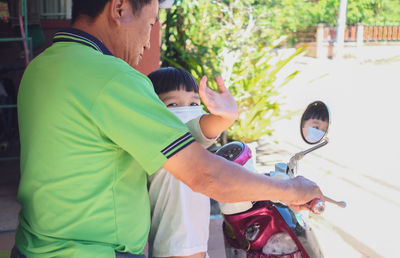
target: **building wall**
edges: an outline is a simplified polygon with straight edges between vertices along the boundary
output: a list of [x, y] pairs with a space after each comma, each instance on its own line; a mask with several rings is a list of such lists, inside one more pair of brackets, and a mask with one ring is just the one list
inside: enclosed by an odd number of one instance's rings
[[160, 28], [160, 24], [158, 21], [153, 27], [151, 34], [150, 46], [149, 50], [145, 51], [142, 59], [139, 64], [139, 65], [136, 69], [143, 73], [143, 74], [147, 75], [151, 72], [159, 68], [160, 68], [160, 54], [161, 40], [160, 36], [161, 32]]

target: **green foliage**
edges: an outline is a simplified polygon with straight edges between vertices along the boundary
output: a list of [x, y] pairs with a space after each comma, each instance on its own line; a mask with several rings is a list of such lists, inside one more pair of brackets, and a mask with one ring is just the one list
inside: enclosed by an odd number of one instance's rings
[[[221, 40], [218, 35], [219, 24], [215, 24], [218, 20], [217, 14], [220, 12], [211, 4], [207, 1], [196, 7], [196, 1], [185, 1], [179, 5], [175, 3], [174, 7], [170, 11], [161, 14], [160, 20], [165, 19], [164, 26], [165, 33], [162, 48], [162, 66], [173, 66], [182, 68], [190, 71], [197, 80], [203, 75], [207, 75], [210, 79], [214, 78], [218, 71], [216, 71], [217, 64], [216, 55], [222, 46]], [[205, 24], [207, 28], [203, 27]], [[209, 13], [214, 15], [208, 15]]]
[[224, 1], [220, 0], [194, 0], [180, 2], [167, 12], [162, 14], [161, 19], [165, 19], [164, 25], [165, 33], [162, 49], [163, 66], [176, 66], [190, 71], [198, 81], [205, 74], [209, 79], [209, 85], [215, 89], [215, 76], [221, 74], [240, 108], [240, 119], [228, 132], [230, 138], [247, 142], [256, 140], [263, 135], [272, 133], [270, 125], [274, 117], [280, 116], [280, 104], [277, 100], [277, 89], [295, 76], [296, 72], [288, 76], [285, 80], [278, 82], [277, 75], [291, 59], [304, 50], [300, 49], [288, 57], [280, 58], [277, 54], [276, 48], [281, 41], [274, 43], [272, 39], [277, 37], [276, 29], [269, 24], [267, 19], [272, 13], [267, 12], [264, 1], [256, 0], [243, 1], [239, 0]]
[[240, 111], [239, 119], [229, 130], [229, 137], [234, 140], [238, 140], [244, 142], [250, 142], [255, 141], [265, 134], [271, 135], [273, 131], [270, 126], [271, 122], [278, 117], [282, 116], [278, 99], [278, 89], [295, 77], [299, 71], [296, 71], [287, 76], [283, 81], [279, 80], [277, 76], [280, 71], [285, 68], [285, 65], [298, 55], [304, 51], [305, 46], [296, 50], [295, 52], [286, 57], [279, 57], [274, 53], [275, 45], [271, 45], [267, 47], [261, 45], [256, 54], [251, 62], [240, 64], [233, 76], [234, 83], [230, 89], [237, 101]]
[[[396, 24], [400, 22], [400, 1], [396, 0], [348, 0], [347, 9], [347, 25], [354, 25], [358, 23], [363, 23], [367, 25], [383, 25]], [[320, 23], [325, 23], [332, 26], [336, 25], [337, 15], [340, 0], [320, 0], [318, 1], [308, 2], [309, 4], [310, 15], [313, 17], [310, 25], [314, 25]]]
[[[400, 2], [397, 0], [348, 0], [347, 9], [347, 25], [354, 25], [358, 23], [363, 23], [367, 25], [380, 25], [395, 24], [400, 21]], [[336, 25], [337, 16], [337, 12], [339, 8], [339, 0], [320, 0], [310, 6], [310, 13], [313, 18], [312, 20], [312, 24], [325, 23], [332, 26]]]
[[[260, 20], [267, 30], [263, 33], [267, 33], [270, 38], [278, 38], [283, 35], [288, 36], [292, 35], [300, 31], [305, 31], [311, 27], [315, 27], [317, 24], [322, 23], [332, 26], [336, 26], [340, 0], [263, 0], [258, 1], [253, 1], [252, 5], [255, 9]], [[347, 25], [355, 25], [358, 23], [363, 23], [366, 25], [396, 25], [400, 23], [400, 0], [348, 0], [347, 9]]]

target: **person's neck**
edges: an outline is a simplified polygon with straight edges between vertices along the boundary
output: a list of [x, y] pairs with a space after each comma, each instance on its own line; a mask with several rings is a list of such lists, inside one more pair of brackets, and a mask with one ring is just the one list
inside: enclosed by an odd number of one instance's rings
[[87, 19], [83, 18], [81, 18], [75, 22], [72, 26], [72, 27], [83, 31], [95, 37], [103, 43], [107, 48], [107, 49], [113, 53], [113, 50], [110, 38], [107, 27], [107, 25], [102, 23], [100, 18], [95, 20], [96, 21], [91, 21]]

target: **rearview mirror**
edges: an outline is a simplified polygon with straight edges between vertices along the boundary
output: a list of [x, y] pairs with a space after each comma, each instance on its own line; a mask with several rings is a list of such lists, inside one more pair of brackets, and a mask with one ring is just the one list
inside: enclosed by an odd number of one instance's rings
[[304, 141], [310, 144], [316, 144], [320, 142], [327, 134], [330, 122], [330, 115], [329, 110], [326, 104], [321, 101], [316, 101], [309, 104], [302, 116], [301, 120], [300, 129], [302, 137]]

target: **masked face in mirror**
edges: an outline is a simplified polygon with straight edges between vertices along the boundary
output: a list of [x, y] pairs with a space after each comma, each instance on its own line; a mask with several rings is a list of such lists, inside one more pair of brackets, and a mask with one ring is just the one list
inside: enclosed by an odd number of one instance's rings
[[327, 106], [323, 102], [319, 101], [315, 101], [308, 106], [302, 117], [301, 122], [301, 133], [303, 138], [307, 143], [311, 144], [315, 144], [321, 141], [326, 134], [328, 130], [329, 124], [329, 111]]

